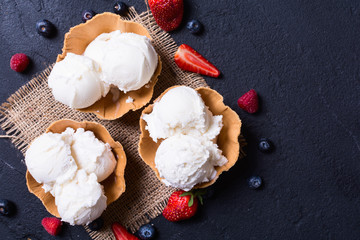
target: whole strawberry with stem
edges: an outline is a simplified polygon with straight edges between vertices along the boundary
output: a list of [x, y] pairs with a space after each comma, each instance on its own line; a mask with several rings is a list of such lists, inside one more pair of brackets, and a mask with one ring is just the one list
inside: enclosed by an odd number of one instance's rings
[[202, 204], [203, 203], [202, 196], [200, 196], [204, 194], [205, 190], [195, 190], [188, 192], [182, 191], [184, 190], [180, 190], [172, 193], [168, 201], [167, 205], [164, 209], [162, 213], [165, 218], [170, 221], [174, 222], [182, 220], [188, 219], [195, 215], [197, 211], [199, 202]]
[[148, 3], [152, 13], [157, 23], [163, 30], [167, 31], [171, 31], [176, 29], [181, 23], [183, 16], [184, 7], [183, 0], [148, 0]]

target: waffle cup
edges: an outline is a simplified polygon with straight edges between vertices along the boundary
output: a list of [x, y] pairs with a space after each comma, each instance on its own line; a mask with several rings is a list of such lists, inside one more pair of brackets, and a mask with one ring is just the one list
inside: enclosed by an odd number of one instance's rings
[[[122, 33], [127, 32], [145, 36], [151, 40], [152, 40], [148, 31], [141, 24], [129, 21], [121, 20], [120, 16], [112, 13], [103, 13], [97, 15], [85, 23], [80, 24], [71, 28], [69, 32], [65, 34], [64, 45], [62, 50], [62, 54], [58, 55], [56, 62], [63, 60], [68, 52], [82, 55], [89, 44], [98, 36], [103, 33], [108, 33], [117, 30], [121, 30]], [[116, 89], [115, 94], [111, 91], [92, 105], [86, 108], [78, 109], [80, 112], [93, 113], [100, 119], [113, 120], [119, 118], [131, 110], [134, 111], [141, 108], [149, 102], [153, 94], [153, 90], [161, 71], [162, 65], [160, 57], [158, 54], [158, 65], [150, 81], [141, 88], [137, 90], [125, 93]], [[134, 100], [132, 103], [125, 103], [129, 96]], [[112, 98], [118, 99], [115, 102]]]
[[[100, 124], [93, 122], [78, 122], [70, 120], [61, 120], [54, 122], [47, 128], [46, 132], [60, 133], [66, 130], [67, 127], [70, 127], [74, 129], [83, 128], [86, 130], [92, 131], [99, 140], [110, 145], [113, 153], [117, 162], [114, 172], [106, 179], [100, 183], [104, 188], [104, 192], [107, 199], [107, 205], [108, 205], [118, 199], [125, 190], [125, 183], [124, 174], [126, 163], [126, 156], [122, 146], [119, 142], [115, 142], [105, 127]], [[42, 188], [43, 184], [38, 183], [27, 170], [26, 175], [26, 180], [27, 186], [29, 191], [38, 197], [42, 202], [48, 212], [56, 217], [60, 217], [57, 208], [55, 204], [55, 199], [49, 192], [45, 193], [44, 189]]]
[[[228, 162], [224, 165], [215, 167], [217, 173], [215, 178], [208, 182], [198, 184], [193, 188], [205, 188], [215, 183], [221, 173], [230, 169], [235, 164], [239, 157], [240, 145], [238, 139], [241, 127], [241, 121], [237, 113], [223, 103], [223, 97], [217, 92], [209, 88], [202, 87], [195, 89], [200, 95], [205, 104], [214, 115], [223, 115], [223, 127], [220, 133], [217, 137], [217, 141], [216, 142], [223, 155], [227, 158]], [[155, 158], [156, 152], [163, 139], [159, 140], [156, 144], [150, 136], [149, 132], [145, 129], [146, 123], [143, 119], [143, 115], [151, 113], [153, 109], [153, 104], [146, 107], [143, 111], [140, 120], [140, 125], [141, 133], [138, 150], [141, 157], [146, 164], [150, 166], [160, 180], [162, 179], [155, 165]], [[164, 91], [154, 102], [159, 101], [165, 93], [166, 94], [171, 89], [180, 86], [173, 86]]]

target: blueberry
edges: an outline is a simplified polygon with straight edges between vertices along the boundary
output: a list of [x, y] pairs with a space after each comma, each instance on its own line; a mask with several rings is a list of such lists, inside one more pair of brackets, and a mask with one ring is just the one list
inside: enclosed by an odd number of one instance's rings
[[258, 147], [260, 151], [265, 152], [271, 152], [273, 150], [273, 146], [271, 141], [269, 139], [265, 138], [261, 138], [259, 142], [259, 143]]
[[15, 204], [12, 202], [8, 200], [4, 199], [0, 199], [0, 214], [7, 216], [9, 216], [15, 213]]
[[93, 231], [97, 231], [101, 229], [102, 228], [104, 224], [104, 220], [100, 217], [96, 219], [95, 220], [88, 224], [89, 229]]
[[45, 20], [38, 21], [36, 24], [36, 29], [39, 35], [43, 36], [44, 37], [50, 38], [50, 37], [54, 36], [56, 29], [54, 25], [49, 21], [44, 19]]
[[125, 16], [128, 12], [128, 7], [124, 2], [118, 1], [114, 4], [114, 5], [113, 9], [114, 13], [118, 14], [122, 16]]
[[247, 180], [249, 188], [253, 189], [257, 189], [261, 187], [262, 183], [262, 181], [261, 177], [257, 176], [253, 176], [251, 177]]
[[195, 34], [199, 33], [202, 29], [202, 24], [197, 20], [192, 20], [188, 22], [186, 26], [189, 31], [194, 34]]
[[156, 231], [154, 227], [152, 227], [154, 226], [150, 224], [146, 224], [142, 226], [141, 226], [138, 232], [138, 234], [140, 238], [140, 239], [145, 240], [149, 240], [154, 238], [156, 233]]
[[82, 21], [85, 22], [93, 18], [96, 14], [93, 10], [84, 10], [82, 13]]

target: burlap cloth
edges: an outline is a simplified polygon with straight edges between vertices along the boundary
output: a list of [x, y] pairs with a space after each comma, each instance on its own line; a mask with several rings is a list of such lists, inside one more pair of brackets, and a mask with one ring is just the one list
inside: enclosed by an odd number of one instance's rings
[[[108, 206], [103, 215], [105, 226], [102, 231], [91, 231], [85, 227], [92, 239], [115, 239], [110, 228], [112, 222], [117, 221], [134, 232], [142, 225], [160, 214], [165, 206], [168, 198], [174, 189], [165, 186], [157, 179], [154, 173], [141, 159], [138, 153], [138, 144], [140, 132], [139, 121], [141, 110], [128, 113], [120, 119], [111, 121], [100, 120], [94, 115], [73, 110], [55, 100], [47, 84], [47, 78], [51, 70], [50, 66], [13, 94], [0, 108], [1, 120], [1, 128], [10, 136], [13, 143], [23, 154], [29, 143], [35, 138], [43, 133], [52, 122], [62, 119], [72, 119], [78, 121], [86, 120], [101, 123], [106, 127], [114, 139], [122, 144], [126, 153], [128, 161], [125, 174], [126, 184], [126, 192], [116, 201]], [[195, 88], [208, 86], [203, 78], [197, 74], [181, 71], [174, 62], [173, 57], [178, 47], [169, 34], [160, 29], [149, 11], [144, 12], [139, 15], [134, 8], [130, 8], [128, 17], [123, 19], [138, 22], [147, 28], [153, 40], [155, 48], [163, 63], [163, 68], [157, 84], [156, 84], [153, 98], [157, 97], [167, 88], [174, 85], [185, 85]], [[242, 150], [239, 155], [243, 156]]]

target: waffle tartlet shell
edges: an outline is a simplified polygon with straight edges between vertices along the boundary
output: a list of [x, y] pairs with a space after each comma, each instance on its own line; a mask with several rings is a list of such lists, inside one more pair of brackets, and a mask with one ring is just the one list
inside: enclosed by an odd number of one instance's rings
[[[118, 199], [125, 190], [125, 180], [124, 175], [126, 163], [127, 162], [125, 153], [121, 144], [113, 139], [105, 127], [100, 124], [93, 122], [78, 122], [71, 120], [60, 120], [52, 123], [46, 130], [46, 132], [60, 133], [66, 130], [67, 127], [71, 127], [75, 130], [79, 128], [84, 128], [85, 131], [92, 131], [99, 140], [110, 145], [113, 153], [117, 162], [114, 172], [106, 179], [100, 183], [104, 186], [104, 191], [107, 198], [107, 205], [108, 205]], [[38, 197], [41, 201], [45, 207], [48, 212], [57, 217], [60, 217], [57, 208], [55, 204], [55, 199], [49, 192], [45, 193], [44, 189], [42, 188], [43, 184], [38, 183], [31, 175], [28, 170], [26, 173], [26, 183], [29, 191]]]
[[[215, 167], [217, 174], [213, 180], [196, 185], [194, 188], [205, 188], [215, 183], [221, 173], [230, 169], [235, 164], [238, 159], [240, 150], [239, 137], [241, 129], [241, 121], [237, 113], [223, 103], [223, 98], [217, 91], [204, 87], [195, 89], [201, 96], [205, 104], [214, 115], [223, 115], [223, 127], [217, 138], [217, 143], [223, 154], [229, 161], [224, 165], [219, 167]], [[151, 113], [153, 109], [153, 104], [146, 107], [142, 112], [140, 120], [140, 126], [141, 132], [138, 151], [141, 157], [146, 164], [152, 168], [159, 180], [161, 180], [159, 173], [155, 165], [155, 157], [157, 149], [162, 141], [154, 142], [150, 136], [148, 130], [145, 129], [146, 123], [143, 119], [143, 115]], [[164, 91], [154, 102], [159, 101], [165, 93], [166, 94], [171, 89], [180, 86], [173, 86]]]
[[[68, 52], [82, 55], [89, 44], [98, 36], [103, 33], [108, 33], [117, 30], [121, 30], [121, 32], [127, 32], [145, 36], [151, 40], [153, 40], [145, 27], [138, 23], [130, 21], [122, 20], [119, 15], [107, 12], [105, 13], [99, 14], [85, 23], [80, 24], [73, 27], [65, 34], [62, 54], [59, 54], [56, 61], [58, 62], [64, 59]], [[158, 65], [150, 81], [141, 88], [134, 91], [130, 91], [126, 93], [119, 91], [119, 97], [114, 102], [112, 93], [111, 91], [92, 105], [86, 108], [78, 109], [80, 112], [93, 113], [100, 119], [113, 120], [121, 117], [131, 110], [134, 111], [141, 108], [147, 104], [152, 98], [155, 85], [161, 72], [162, 66], [160, 57], [158, 54]], [[129, 96], [134, 100], [132, 103], [125, 103]]]

